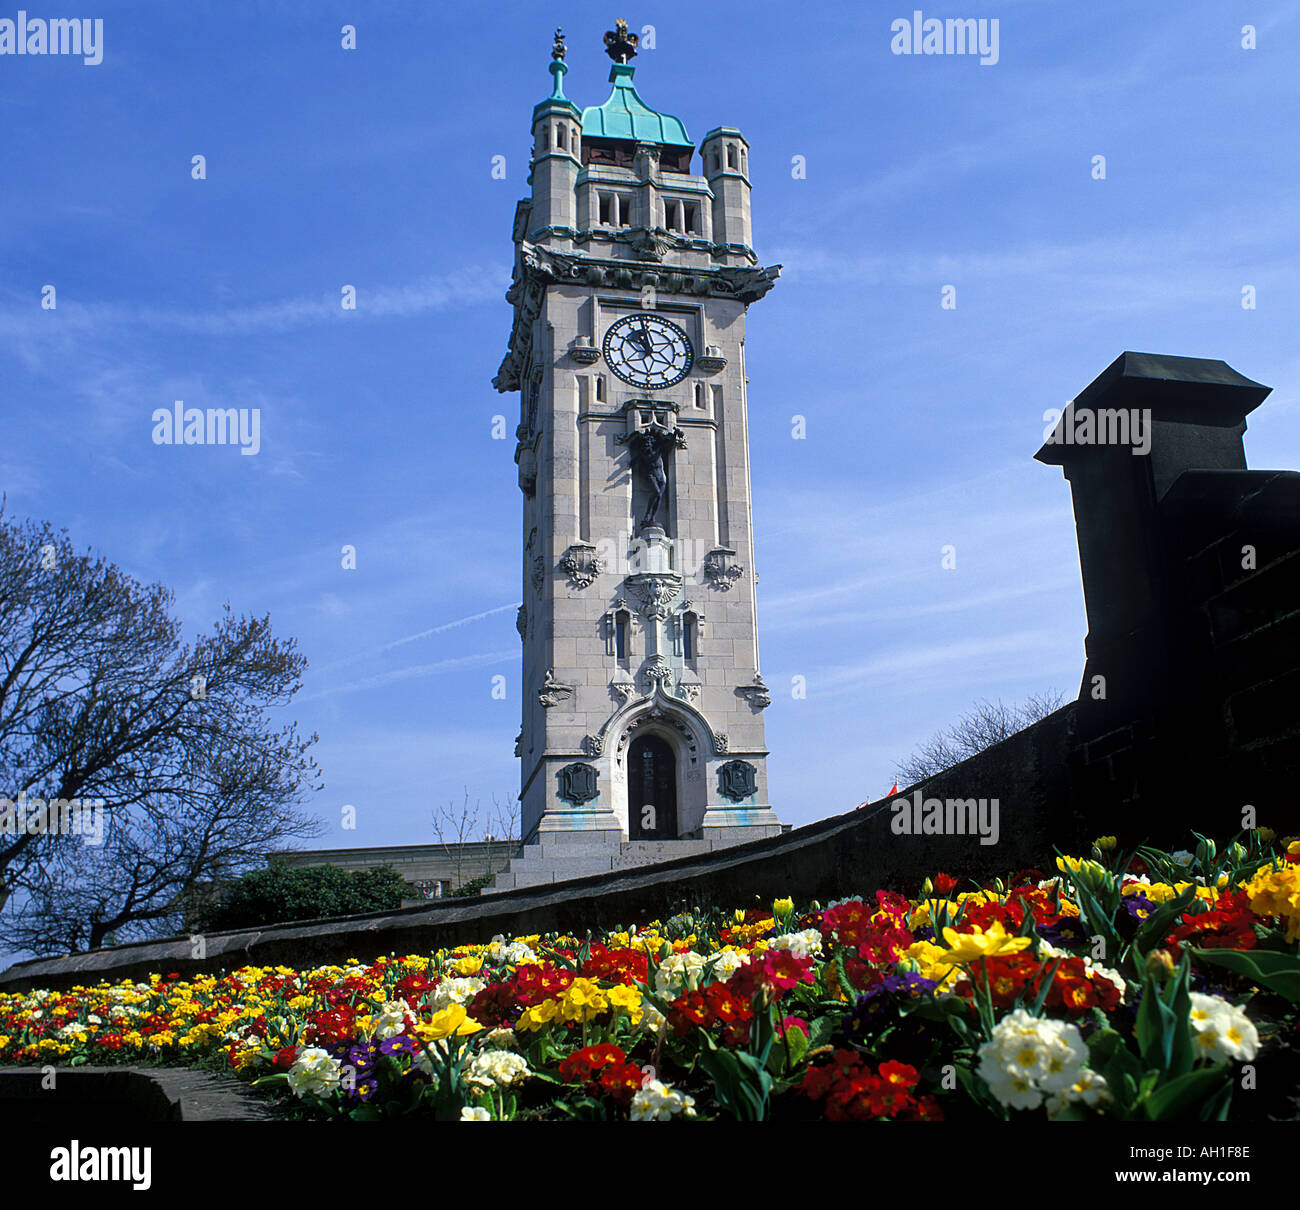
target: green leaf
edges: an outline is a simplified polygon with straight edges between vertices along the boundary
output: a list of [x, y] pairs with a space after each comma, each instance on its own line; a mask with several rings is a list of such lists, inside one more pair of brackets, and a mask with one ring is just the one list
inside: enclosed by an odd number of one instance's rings
[[1150, 1093], [1143, 1102], [1143, 1108], [1147, 1117], [1153, 1121], [1190, 1120], [1206, 1120], [1201, 1115], [1202, 1108], [1210, 1108], [1217, 1114], [1227, 1107], [1221, 1104], [1225, 1084], [1230, 1098], [1231, 1092], [1231, 1069], [1229, 1065], [1189, 1072], [1163, 1084]]
[[799, 1026], [790, 1025], [786, 1032], [786, 1041], [789, 1047], [791, 1068], [797, 1066], [803, 1059], [810, 1048], [810, 1039]]
[[1133, 946], [1143, 957], [1151, 949], [1156, 947], [1172, 927], [1175, 920], [1187, 910], [1195, 899], [1195, 886], [1188, 888], [1173, 899], [1159, 906], [1143, 923], [1134, 936]]
[[1300, 1002], [1300, 956], [1269, 951], [1216, 950], [1191, 950], [1193, 958], [1222, 967], [1242, 976], [1258, 986], [1282, 996], [1293, 1003]]
[[1142, 1001], [1138, 1011], [1136, 1034], [1140, 1052], [1145, 1065], [1167, 1076], [1179, 1076], [1191, 1070], [1195, 1057], [1190, 1025], [1189, 964], [1185, 955], [1176, 973], [1161, 988], [1150, 973], [1144, 973]]

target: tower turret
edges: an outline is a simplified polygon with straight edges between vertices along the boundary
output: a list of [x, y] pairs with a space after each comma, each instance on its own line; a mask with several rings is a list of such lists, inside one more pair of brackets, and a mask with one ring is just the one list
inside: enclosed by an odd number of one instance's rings
[[570, 247], [577, 217], [575, 185], [581, 164], [582, 121], [578, 107], [564, 95], [563, 78], [567, 71], [563, 30], [556, 29], [550, 69], [553, 79], [552, 95], [533, 108], [533, 148], [529, 181], [532, 185], [531, 211], [527, 224], [531, 238], [545, 238], [555, 247]]
[[751, 187], [748, 175], [748, 144], [741, 132], [733, 127], [718, 127], [705, 136], [701, 149], [705, 176], [712, 192], [712, 225], [714, 242], [725, 252], [725, 263], [757, 263], [752, 247], [750, 204]]

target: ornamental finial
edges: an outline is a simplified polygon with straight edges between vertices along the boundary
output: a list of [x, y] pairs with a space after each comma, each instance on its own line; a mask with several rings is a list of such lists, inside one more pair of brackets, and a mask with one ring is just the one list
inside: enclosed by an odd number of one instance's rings
[[606, 52], [615, 63], [626, 63], [637, 54], [639, 39], [637, 35], [629, 33], [626, 20], [620, 17], [616, 22], [615, 30], [605, 32], [604, 37]]
[[563, 61], [566, 55], [565, 36], [562, 28], [557, 28], [555, 32], [552, 53], [552, 60]]

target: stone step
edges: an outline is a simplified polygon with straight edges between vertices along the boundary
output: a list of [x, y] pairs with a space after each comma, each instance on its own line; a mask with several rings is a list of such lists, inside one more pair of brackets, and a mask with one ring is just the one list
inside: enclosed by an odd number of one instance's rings
[[626, 842], [621, 845], [621, 855], [622, 861], [639, 864], [649, 864], [680, 859], [686, 857], [706, 854], [712, 851], [715, 846], [713, 842], [706, 840], [659, 840]]
[[550, 871], [573, 878], [586, 876], [590, 874], [609, 873], [613, 868], [613, 856], [607, 855], [601, 858], [555, 857], [532, 861], [524, 860], [512, 862], [508, 872], [512, 873]]

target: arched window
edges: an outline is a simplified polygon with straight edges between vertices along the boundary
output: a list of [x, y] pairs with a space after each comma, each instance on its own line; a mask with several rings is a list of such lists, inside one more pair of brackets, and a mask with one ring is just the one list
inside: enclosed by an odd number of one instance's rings
[[682, 652], [683, 657], [688, 664], [693, 666], [696, 658], [698, 643], [697, 615], [692, 611], [687, 611], [681, 617]]

